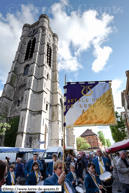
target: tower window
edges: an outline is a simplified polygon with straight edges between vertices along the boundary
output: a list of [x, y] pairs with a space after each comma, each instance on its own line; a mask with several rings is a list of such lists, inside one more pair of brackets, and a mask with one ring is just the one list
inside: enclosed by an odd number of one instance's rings
[[49, 44], [47, 44], [47, 62], [50, 67], [51, 67], [51, 62], [52, 56], [52, 52], [51, 48]]
[[49, 79], [49, 74], [47, 74], [47, 79]]
[[18, 100], [17, 103], [17, 107], [21, 106], [20, 105], [20, 100]]
[[46, 104], [46, 110], [48, 110], [48, 104]]
[[24, 69], [24, 76], [28, 75], [29, 69], [29, 65], [27, 65]]
[[28, 43], [25, 57], [25, 60], [29, 59], [33, 57], [34, 50], [36, 41], [36, 38], [31, 39]]

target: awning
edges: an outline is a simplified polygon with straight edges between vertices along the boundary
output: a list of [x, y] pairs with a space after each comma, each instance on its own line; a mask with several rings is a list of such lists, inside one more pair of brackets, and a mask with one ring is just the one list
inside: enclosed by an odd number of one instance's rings
[[10, 152], [15, 153], [21, 152], [26, 153], [33, 152], [31, 153], [36, 152], [46, 152], [46, 150], [45, 149], [41, 149], [29, 148], [13, 147], [0, 147], [0, 153], [4, 153], [8, 152], [12, 153]]
[[109, 147], [106, 151], [108, 153], [113, 153], [121, 150], [125, 150], [129, 149], [129, 139], [125, 140], [124, 140], [116, 143]]

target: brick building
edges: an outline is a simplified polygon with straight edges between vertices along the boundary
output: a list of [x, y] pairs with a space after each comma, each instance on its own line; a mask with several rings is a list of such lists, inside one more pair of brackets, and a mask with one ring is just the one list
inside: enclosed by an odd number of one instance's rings
[[79, 137], [82, 137], [86, 139], [87, 143], [90, 143], [88, 144], [92, 147], [87, 150], [95, 150], [99, 148], [102, 150], [104, 150], [104, 146], [102, 146], [102, 144], [99, 139], [97, 135], [98, 134], [96, 134], [91, 130], [93, 129], [88, 129]]

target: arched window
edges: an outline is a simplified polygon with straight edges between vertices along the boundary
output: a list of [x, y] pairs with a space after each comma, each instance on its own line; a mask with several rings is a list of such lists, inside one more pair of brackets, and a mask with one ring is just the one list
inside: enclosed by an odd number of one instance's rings
[[47, 81], [49, 78], [49, 72], [47, 75]]
[[28, 75], [29, 67], [29, 65], [27, 65], [24, 69], [24, 76]]
[[21, 106], [20, 105], [20, 100], [18, 100], [17, 103], [17, 107]]
[[51, 67], [51, 64], [52, 52], [51, 48], [49, 44], [47, 44], [47, 62], [50, 67]]
[[36, 41], [36, 38], [31, 39], [28, 43], [25, 57], [25, 60], [29, 59], [33, 57], [34, 50]]

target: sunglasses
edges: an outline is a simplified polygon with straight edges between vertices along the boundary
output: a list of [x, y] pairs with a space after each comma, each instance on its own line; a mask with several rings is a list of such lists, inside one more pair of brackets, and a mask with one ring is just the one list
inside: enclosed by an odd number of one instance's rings
[[61, 170], [63, 167], [56, 167]]

